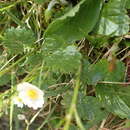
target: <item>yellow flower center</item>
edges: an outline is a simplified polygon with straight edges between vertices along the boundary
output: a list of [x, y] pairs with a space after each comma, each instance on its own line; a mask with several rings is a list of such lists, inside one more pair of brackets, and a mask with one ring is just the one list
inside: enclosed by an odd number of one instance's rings
[[27, 93], [28, 97], [29, 95], [29, 98], [34, 100], [38, 98], [38, 94], [36, 90], [30, 89], [32, 90], [28, 90]]

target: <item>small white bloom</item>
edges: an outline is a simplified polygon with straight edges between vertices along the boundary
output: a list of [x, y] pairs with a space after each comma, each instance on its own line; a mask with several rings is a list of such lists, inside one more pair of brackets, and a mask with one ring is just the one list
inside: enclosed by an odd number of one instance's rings
[[13, 103], [17, 105], [18, 107], [23, 108], [23, 104], [22, 99], [17, 96], [16, 95], [13, 99]]
[[29, 83], [25, 82], [18, 84], [17, 87], [18, 95], [20, 99], [21, 99], [24, 104], [31, 108], [35, 109], [35, 110], [42, 107], [44, 103], [43, 95], [44, 95], [43, 91], [38, 88], [35, 86]]
[[25, 115], [21, 114], [18, 114], [17, 116], [19, 120], [25, 120], [26, 119]]

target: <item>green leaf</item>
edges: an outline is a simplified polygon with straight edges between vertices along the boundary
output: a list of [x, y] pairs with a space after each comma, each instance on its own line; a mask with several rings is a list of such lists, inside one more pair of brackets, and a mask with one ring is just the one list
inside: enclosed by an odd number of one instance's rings
[[121, 86], [116, 86], [116, 92], [125, 103], [130, 107], [130, 93], [129, 95], [130, 91], [130, 87], [128, 85], [127, 87]]
[[100, 61], [93, 65], [92, 65], [89, 67], [87, 72], [86, 73], [86, 79], [88, 84], [92, 84], [95, 85], [98, 81], [103, 80], [106, 75], [107, 71], [107, 67], [108, 63], [107, 60], [100, 60]]
[[130, 0], [127, 0], [126, 4], [126, 8], [129, 9], [130, 9]]
[[[79, 40], [85, 36], [92, 30], [96, 23], [98, 19], [100, 11], [100, 7], [102, 2], [99, 0], [95, 1], [89, 0], [83, 0], [76, 5], [76, 6], [63, 16], [55, 20], [55, 21], [51, 23], [45, 33], [45, 41], [43, 47], [43, 52], [46, 56], [45, 60], [47, 64], [47, 66], [52, 66], [53, 69], [59, 69], [65, 72], [71, 72], [77, 69], [80, 64], [81, 54], [75, 49], [77, 48], [73, 46], [69, 46], [67, 47], [68, 44], [66, 43], [72, 43], [76, 41], [77, 40]], [[45, 52], [49, 53], [49, 55], [45, 54]]]
[[113, 86], [109, 86], [101, 85], [100, 86], [96, 86], [97, 97], [98, 97], [103, 104], [106, 109], [110, 112], [111, 112], [121, 117], [122, 118], [130, 118], [130, 108], [128, 106], [120, 97], [117, 93], [116, 89], [113, 88], [116, 86], [111, 87]]
[[69, 88], [70, 90], [70, 86], [69, 86], [65, 85], [67, 86], [63, 86], [57, 87], [54, 91], [54, 89], [47, 91], [46, 92], [46, 97], [55, 96], [59, 95], [60, 94], [64, 94]]
[[99, 34], [115, 36], [120, 36], [128, 33], [129, 29], [129, 25], [130, 21], [129, 17], [127, 15], [126, 8], [125, 10], [125, 5], [126, 1], [124, 0], [109, 0], [109, 2], [104, 4], [103, 10], [102, 12], [100, 21], [98, 26], [97, 33]]
[[3, 43], [5, 47], [7, 47], [11, 53], [16, 54], [21, 53], [25, 50], [24, 49], [28, 48], [33, 47], [35, 39], [34, 35], [32, 31], [25, 28], [16, 28], [12, 27], [6, 31], [5, 36], [4, 43]]
[[70, 42], [71, 43], [76, 42], [74, 41], [79, 40], [84, 37], [92, 30], [96, 23], [98, 19], [100, 13], [100, 9], [102, 1], [100, 0], [83, 0], [73, 8], [67, 13], [63, 16], [57, 19], [51, 23], [45, 33], [45, 38], [59, 37], [65, 41], [66, 43]]
[[[76, 107], [80, 118], [83, 120], [85, 120], [85, 122], [81, 122], [85, 125], [86, 129], [90, 128], [98, 123], [102, 120], [107, 116], [107, 112], [103, 109], [102, 110], [102, 105], [101, 103], [96, 97], [86, 96], [82, 93], [79, 93], [78, 97], [77, 106], [78, 107]], [[67, 108], [71, 107], [70, 106], [72, 95], [73, 95], [72, 92], [68, 91], [70, 92], [66, 93], [63, 97], [62, 104]]]
[[87, 35], [87, 39], [94, 47], [99, 48], [104, 46], [108, 44], [109, 42], [110, 37], [108, 36], [100, 35], [96, 35], [92, 34], [94, 35]]
[[70, 107], [73, 94], [73, 91], [69, 90], [71, 91], [69, 91], [65, 93], [64, 92], [63, 99], [61, 102], [62, 105], [66, 108], [68, 108], [66, 110]]
[[124, 63], [118, 60], [116, 61], [115, 62], [115, 67], [113, 71], [111, 72], [108, 71], [108, 72], [105, 77], [104, 80], [109, 81], [114, 81], [118, 82], [119, 81], [123, 81], [125, 74], [125, 67]]
[[78, 127], [73, 124], [71, 124], [69, 130], [78, 130]]
[[46, 2], [48, 0], [34, 0], [34, 2], [38, 4], [42, 4]]
[[25, 62], [21, 65], [25, 66], [23, 65], [28, 65], [30, 68], [42, 63], [43, 58], [41, 53], [37, 53], [39, 52], [35, 53], [34, 53], [27, 57], [26, 58]]
[[0, 86], [5, 85], [11, 80], [11, 76], [8, 74], [4, 74], [6, 75], [0, 76]]
[[109, 81], [114, 81], [116, 82], [123, 81], [125, 72], [125, 68], [124, 63], [123, 63], [120, 61], [116, 60], [115, 63], [115, 68], [111, 73], [109, 70], [109, 65], [110, 63], [105, 59], [103, 59], [101, 60], [95, 64], [91, 65], [87, 62], [83, 64], [83, 69], [82, 76], [84, 80], [83, 82], [88, 83], [86, 84], [96, 85], [98, 81], [104, 81], [102, 80]]
[[90, 128], [95, 125], [101, 121], [107, 116], [107, 112], [103, 109], [102, 110], [102, 105], [96, 97], [88, 96], [87, 97], [85, 96], [86, 97], [81, 96], [81, 100], [80, 98], [77, 106], [77, 108], [80, 118], [84, 120], [88, 120], [87, 124], [87, 126], [85, 122], [86, 128]]
[[45, 12], [45, 21], [48, 23], [52, 16], [52, 10], [50, 10], [46, 9]]
[[83, 58], [82, 65], [81, 78], [82, 83], [86, 85], [88, 80], [87, 81], [88, 74], [89, 76], [88, 70], [90, 66], [90, 64], [88, 60], [84, 59]]
[[64, 41], [64, 40], [59, 37], [54, 37], [56, 38], [46, 38], [42, 47], [44, 55], [45, 55], [49, 53], [49, 54], [52, 53], [58, 49], [67, 47], [67, 46]]
[[46, 62], [46, 65], [50, 67], [52, 67], [53, 70], [60, 70], [64, 72], [72, 72], [78, 69], [79, 66], [81, 62], [80, 59], [81, 61], [81, 55], [78, 51], [75, 46], [68, 46], [64, 49], [61, 49], [63, 48], [57, 50], [57, 51], [52, 52], [52, 54], [44, 58]]

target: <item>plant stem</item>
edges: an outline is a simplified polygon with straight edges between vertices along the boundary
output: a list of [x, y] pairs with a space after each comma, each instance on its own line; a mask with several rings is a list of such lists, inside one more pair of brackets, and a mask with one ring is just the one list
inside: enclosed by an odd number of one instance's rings
[[42, 75], [44, 63], [44, 61], [42, 61], [42, 63], [39, 75], [39, 82], [38, 85], [40, 89], [41, 87], [42, 79]]
[[49, 114], [45, 120], [37, 129], [37, 130], [41, 130], [45, 124], [46, 124], [53, 113], [56, 107], [56, 104], [52, 109]]
[[121, 85], [130, 85], [130, 82], [116, 82], [104, 81], [99, 81], [98, 84], [108, 84]]
[[28, 56], [26, 55], [25, 55], [22, 57], [17, 61], [13, 64], [7, 68], [1, 71], [0, 72], [0, 76], [1, 76], [8, 72], [9, 71], [20, 62]]
[[29, 126], [31, 125], [27, 125], [26, 130], [29, 130]]
[[74, 93], [72, 99], [71, 105], [68, 113], [66, 116], [66, 120], [65, 125], [63, 129], [64, 130], [69, 130], [69, 128], [72, 117], [74, 113], [74, 111], [76, 107], [76, 103], [78, 95], [78, 91], [80, 86], [80, 76], [81, 70], [81, 66], [80, 66], [77, 74], [77, 78], [76, 83], [74, 87]]
[[13, 130], [13, 125], [12, 127], [13, 121], [13, 104], [11, 100], [10, 111], [10, 130]]
[[[13, 121], [13, 117], [14, 105], [12, 101], [12, 98], [10, 97], [11, 102], [10, 100], [11, 103], [10, 108], [10, 130], [13, 130], [13, 125], [12, 127]], [[14, 73], [12, 69], [11, 78], [11, 94], [13, 92], [14, 80]]]
[[74, 111], [75, 117], [77, 124], [81, 130], [85, 130], [85, 129], [81, 121], [77, 111], [75, 107]]

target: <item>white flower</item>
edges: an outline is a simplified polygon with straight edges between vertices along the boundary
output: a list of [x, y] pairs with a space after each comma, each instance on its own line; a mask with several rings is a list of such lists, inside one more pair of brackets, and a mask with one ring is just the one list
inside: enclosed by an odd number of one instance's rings
[[44, 95], [43, 91], [38, 88], [35, 86], [29, 83], [25, 82], [21, 83], [17, 85], [18, 96], [22, 101], [24, 104], [31, 108], [35, 109], [35, 110], [42, 107], [44, 103], [43, 95]]
[[26, 119], [25, 115], [21, 114], [18, 114], [17, 116], [19, 120], [25, 120]]
[[18, 107], [23, 108], [23, 104], [22, 99], [21, 99], [17, 96], [16, 95], [13, 99], [13, 103], [17, 105]]

